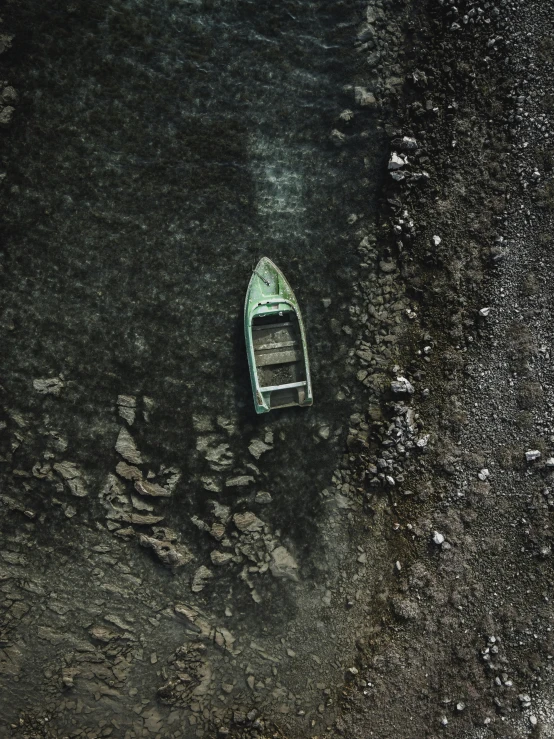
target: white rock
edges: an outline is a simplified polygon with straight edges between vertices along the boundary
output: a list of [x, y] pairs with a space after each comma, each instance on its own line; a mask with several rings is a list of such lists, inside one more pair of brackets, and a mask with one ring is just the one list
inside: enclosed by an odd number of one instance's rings
[[440, 245], [440, 244], [442, 240], [440, 236], [436, 235], [435, 234], [432, 238], [434, 245], [436, 246]]
[[445, 539], [444, 535], [437, 531], [433, 531], [433, 540], [435, 544], [440, 545], [445, 541]]
[[478, 478], [483, 481], [487, 480], [490, 475], [490, 471], [486, 468], [482, 468], [478, 474]]
[[541, 452], [538, 450], [530, 450], [526, 452], [525, 453], [525, 457], [527, 462], [531, 462], [537, 460], [541, 457]]
[[391, 382], [391, 388], [392, 392], [397, 393], [401, 393], [414, 394], [414, 387], [405, 377], [399, 376], [396, 380]]
[[490, 313], [490, 307], [485, 307], [479, 310], [479, 314], [484, 317], [487, 317]]
[[393, 143], [393, 145], [398, 144], [400, 148], [406, 151], [412, 151], [417, 149], [417, 143], [416, 139], [412, 137], [404, 136], [400, 141], [396, 140]]
[[406, 163], [405, 159], [397, 154], [393, 152], [389, 161], [388, 166], [388, 170], [396, 170], [402, 168]]

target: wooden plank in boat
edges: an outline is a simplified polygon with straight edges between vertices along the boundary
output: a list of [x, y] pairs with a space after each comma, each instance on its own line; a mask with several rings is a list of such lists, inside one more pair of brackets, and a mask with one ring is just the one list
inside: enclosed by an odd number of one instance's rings
[[298, 338], [293, 327], [280, 327], [269, 330], [265, 327], [253, 334], [253, 342], [254, 348], [268, 341], [268, 340], [275, 341], [279, 341], [294, 340]]
[[293, 322], [279, 322], [281, 323], [267, 324], [252, 324], [252, 331], [259, 331], [268, 329], [273, 330], [286, 327], [293, 326]]
[[255, 343], [255, 350], [259, 351], [271, 349], [273, 350], [286, 348], [295, 346], [299, 346], [299, 341], [292, 339], [291, 340], [279, 341], [268, 341], [265, 343]]
[[256, 365], [259, 367], [278, 364], [297, 362], [303, 359], [303, 352], [299, 349], [286, 350], [276, 351], [272, 350], [260, 351], [261, 352], [255, 351], [255, 357]]

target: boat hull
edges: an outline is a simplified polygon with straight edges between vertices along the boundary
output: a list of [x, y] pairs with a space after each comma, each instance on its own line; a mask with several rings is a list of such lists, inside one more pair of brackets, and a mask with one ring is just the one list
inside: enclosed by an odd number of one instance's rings
[[263, 257], [253, 271], [246, 295], [244, 314], [245, 339], [255, 408], [257, 413], [264, 413], [276, 408], [313, 405], [313, 398], [305, 330], [300, 310], [295, 295], [283, 274], [270, 259]]

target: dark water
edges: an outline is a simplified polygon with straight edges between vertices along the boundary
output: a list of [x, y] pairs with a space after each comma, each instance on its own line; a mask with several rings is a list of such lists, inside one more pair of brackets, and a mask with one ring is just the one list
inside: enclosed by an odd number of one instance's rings
[[[343, 358], [352, 340], [335, 329], [345, 322], [356, 268], [356, 239], [348, 235], [347, 218], [352, 213], [372, 216], [374, 188], [360, 188], [364, 155], [375, 158], [372, 120], [362, 111], [350, 126], [351, 142], [340, 149], [328, 137], [344, 108], [354, 108], [352, 91], [344, 90], [356, 72], [355, 33], [365, 11], [362, 2], [132, 1], [44, 3], [21, 0], [9, 10], [10, 31], [16, 35], [5, 74], [21, 95], [14, 125], [6, 135], [4, 162], [7, 173], [2, 295], [3, 310], [4, 382], [8, 407], [27, 413], [35, 425], [58, 429], [70, 440], [65, 457], [82, 465], [94, 490], [118, 460], [113, 448], [119, 425], [114, 409], [117, 394], [148, 395], [156, 402], [149, 423], [137, 423], [131, 433], [153, 464], [176, 464], [184, 474], [173, 500], [166, 505], [167, 523], [183, 533], [191, 546], [210, 551], [188, 518], [203, 511], [207, 497], [217, 498], [236, 509], [248, 507], [247, 492], [230, 488], [214, 496], [200, 487], [199, 474], [214, 474], [197, 451], [192, 415], [229, 418], [237, 431], [228, 441], [235, 455], [233, 474], [248, 473], [248, 461], [260, 467], [257, 489], [270, 489], [275, 502], [262, 513], [273, 528], [281, 531], [300, 560], [307, 580], [327, 579], [324, 546], [313, 533], [325, 515], [318, 495], [340, 460], [343, 427], [356, 405], [337, 397], [341, 385], [351, 383]], [[284, 270], [303, 308], [311, 356], [315, 403], [312, 410], [290, 409], [258, 419], [253, 412], [242, 331], [242, 305], [252, 266], [265, 254]], [[253, 630], [295, 614], [294, 600], [270, 581], [259, 589], [291, 606], [252, 618], [247, 591], [244, 618]], [[31, 380], [61, 374], [67, 384], [60, 398], [36, 397]], [[257, 463], [246, 451], [251, 438], [274, 430], [276, 447]], [[93, 495], [79, 508], [85, 525], [94, 525], [101, 512]], [[76, 525], [52, 514], [52, 536]], [[20, 452], [20, 465], [32, 465], [36, 446]], [[331, 429], [331, 441], [322, 443], [316, 430], [327, 423]], [[370, 133], [362, 149], [357, 137], [364, 130]], [[175, 577], [167, 592], [185, 585]], [[35, 493], [28, 491], [30, 502], [40, 509]], [[321, 299], [332, 298], [331, 306], [324, 310]], [[217, 590], [210, 606], [217, 611]]]
[[[303, 307], [309, 338], [316, 404], [312, 413], [287, 412], [284, 419], [301, 434], [309, 418], [331, 421], [339, 411], [334, 400], [345, 370], [330, 319], [345, 320], [340, 305], [349, 301], [356, 253], [344, 236], [347, 215], [371, 210], [367, 190], [360, 196], [361, 159], [335, 147], [328, 138], [342, 108], [353, 105], [352, 95], [341, 88], [352, 79], [354, 23], [362, 17], [360, 3], [272, 3], [160, 2], [72, 3], [45, 10], [23, 1], [14, 12], [16, 40], [10, 77], [23, 96], [7, 154], [9, 181], [4, 297], [17, 330], [7, 333], [9, 387], [20, 398], [28, 394], [30, 378], [64, 374], [79, 410], [67, 420], [75, 435], [83, 436], [99, 409], [111, 407], [118, 392], [155, 396], [169, 460], [177, 463], [191, 434], [191, 412], [232, 414], [254, 428], [272, 421], [254, 418], [242, 338], [242, 304], [251, 269], [261, 255], [268, 255], [285, 271]], [[322, 309], [323, 297], [333, 298], [330, 310]], [[312, 455], [304, 448], [303, 466]]]
[[[341, 89], [351, 71], [344, 64], [356, 6], [329, 4], [330, 10], [311, 3], [266, 3], [126, 3], [70, 3], [65, 10], [40, 12], [35, 2], [18, 8], [13, 76], [24, 97], [10, 141], [10, 182], [20, 189], [9, 198], [7, 274], [19, 311], [29, 295], [36, 313], [19, 315], [19, 348], [31, 348], [37, 370], [65, 371], [86, 380], [90, 390], [101, 394], [113, 388], [110, 371], [125, 379], [126, 388], [138, 392], [174, 382], [194, 384], [194, 392], [186, 393], [186, 403], [226, 405], [249, 402], [249, 387], [237, 376], [237, 321], [251, 267], [265, 253], [282, 266], [300, 296], [310, 330], [316, 391], [320, 401], [329, 394], [318, 360], [332, 347], [319, 297], [342, 298], [348, 290], [349, 260], [340, 238], [346, 215], [356, 207], [353, 161], [345, 168], [328, 137], [342, 106], [353, 102]], [[90, 358], [99, 370], [90, 378]]]

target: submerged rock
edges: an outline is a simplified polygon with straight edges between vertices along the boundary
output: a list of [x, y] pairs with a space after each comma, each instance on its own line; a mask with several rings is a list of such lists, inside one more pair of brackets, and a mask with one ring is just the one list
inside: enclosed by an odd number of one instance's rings
[[134, 466], [128, 464], [122, 461], [117, 464], [116, 469], [117, 474], [124, 478], [128, 480], [141, 480], [143, 476], [141, 470]]
[[220, 438], [216, 435], [210, 435], [206, 436], [202, 436], [197, 439], [196, 448], [199, 452], [203, 453], [211, 469], [217, 472], [223, 471], [228, 469], [233, 465], [234, 457], [227, 443], [218, 443]]
[[209, 532], [216, 540], [220, 541], [224, 538], [225, 534], [225, 525], [220, 522], [214, 522], [209, 530]]
[[356, 86], [354, 89], [355, 100], [357, 104], [363, 107], [371, 107], [376, 105], [377, 101], [373, 93], [368, 90], [364, 87], [360, 86]]
[[0, 110], [0, 127], [7, 127], [11, 122], [15, 109], [13, 106], [7, 106]]
[[118, 411], [119, 415], [130, 425], [134, 423], [136, 411], [136, 396], [119, 395], [117, 399]]
[[179, 544], [165, 540], [161, 540], [142, 534], [139, 537], [139, 543], [144, 547], [152, 549], [154, 553], [163, 564], [173, 567], [180, 567], [185, 565], [194, 559], [193, 555], [185, 545]]
[[212, 500], [210, 504], [212, 508], [213, 515], [221, 521], [226, 524], [231, 518], [231, 514], [230, 507], [221, 504], [216, 501]]
[[256, 493], [255, 500], [256, 503], [264, 505], [272, 502], [272, 497], [270, 493], [266, 491], [260, 491]]
[[37, 379], [33, 380], [33, 386], [35, 390], [41, 394], [50, 394], [56, 396], [60, 395], [61, 391], [65, 385], [61, 377], [53, 377], [55, 378], [41, 379]]
[[214, 427], [212, 419], [207, 415], [194, 415], [192, 416], [194, 430], [201, 433], [208, 432], [212, 431]]
[[130, 433], [125, 428], [121, 428], [115, 446], [117, 452], [128, 462], [132, 464], [142, 464], [143, 460]]
[[202, 565], [196, 571], [194, 575], [192, 580], [191, 587], [192, 592], [199, 592], [203, 590], [209, 580], [211, 580], [214, 576], [213, 574], [206, 566]]
[[298, 565], [293, 557], [284, 546], [279, 546], [272, 551], [271, 556], [270, 570], [274, 577], [290, 579], [294, 581], [298, 581], [297, 571], [299, 569]]
[[201, 480], [202, 487], [206, 490], [210, 492], [221, 492], [222, 486], [219, 480], [213, 477], [203, 476]]
[[72, 494], [77, 497], [84, 497], [88, 494], [82, 474], [75, 464], [67, 461], [64, 461], [60, 463], [54, 464], [53, 468], [64, 480], [68, 486]]
[[135, 480], [135, 488], [137, 492], [141, 494], [146, 496], [157, 497], [169, 497], [171, 494], [171, 492], [165, 488], [155, 483], [151, 483], [143, 480]]
[[248, 447], [250, 452], [254, 458], [258, 460], [261, 456], [263, 454], [273, 448], [272, 446], [259, 439], [253, 439]]
[[232, 561], [233, 555], [228, 552], [222, 552], [218, 550], [213, 550], [210, 554], [210, 558], [213, 564], [217, 566], [221, 566], [226, 564]]
[[233, 517], [233, 521], [238, 529], [243, 532], [262, 532], [265, 523], [251, 512], [249, 512], [235, 514]]
[[226, 487], [241, 487], [249, 485], [255, 481], [254, 477], [245, 475], [240, 476], [228, 479], [225, 483]]
[[318, 433], [319, 437], [325, 440], [329, 439], [330, 433], [330, 427], [327, 425], [323, 425], [318, 429]]
[[145, 514], [129, 513], [122, 511], [117, 511], [117, 510], [107, 515], [112, 520], [120, 521], [137, 525], [153, 525], [164, 520], [164, 515], [160, 516], [151, 514]]
[[146, 422], [149, 422], [151, 413], [155, 407], [155, 402], [152, 398], [147, 396], [143, 396], [142, 401], [143, 399], [143, 417]]
[[131, 502], [134, 508], [140, 511], [144, 511], [151, 512], [153, 511], [153, 505], [143, 500], [132, 494], [131, 495]]

